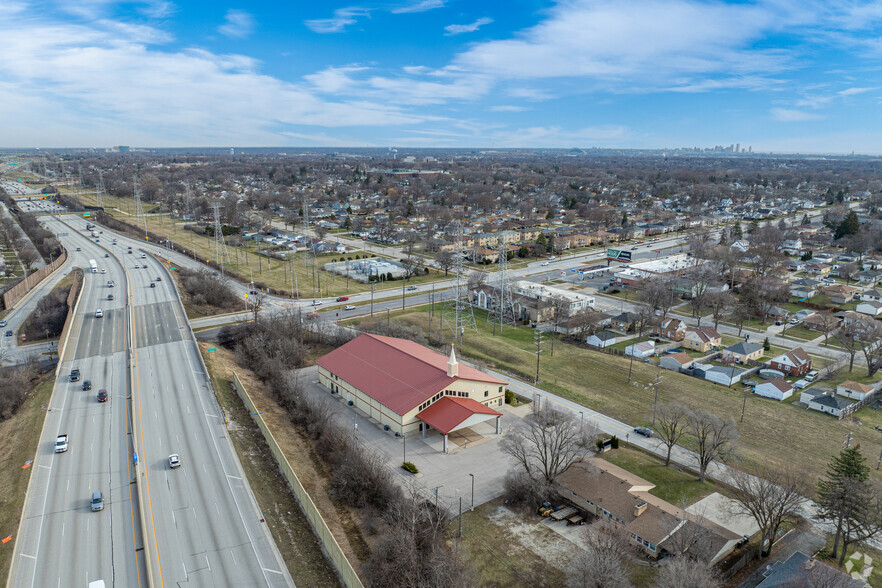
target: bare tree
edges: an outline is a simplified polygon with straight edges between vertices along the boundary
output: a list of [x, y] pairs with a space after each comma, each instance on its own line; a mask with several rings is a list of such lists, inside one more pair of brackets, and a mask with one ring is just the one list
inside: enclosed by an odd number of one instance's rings
[[712, 568], [704, 562], [683, 556], [673, 558], [664, 565], [659, 567], [654, 586], [658, 588], [716, 588], [722, 584]]
[[593, 427], [581, 427], [579, 422], [569, 413], [565, 413], [552, 408], [533, 413], [523, 420], [521, 424], [508, 432], [501, 442], [501, 450], [516, 461], [521, 470], [531, 477], [540, 478], [551, 483], [577, 459], [587, 454], [593, 447], [593, 438], [596, 434]]
[[21, 249], [18, 253], [18, 257], [22, 264], [32, 270], [36, 263], [41, 260], [39, 253], [32, 247], [29, 245]]
[[577, 332], [580, 338], [584, 338], [589, 332], [595, 330], [605, 318], [604, 314], [591, 308], [586, 308], [574, 313], [570, 318], [568, 327]]
[[717, 291], [708, 293], [706, 304], [712, 311], [712, 315], [714, 322], [714, 330], [718, 328], [719, 323], [725, 315], [735, 304], [735, 297], [728, 291]]
[[830, 333], [834, 331], [837, 326], [841, 323], [841, 319], [829, 310], [822, 310], [817, 312], [818, 322], [822, 330], [825, 345], [827, 344]]
[[455, 255], [453, 251], [443, 249], [436, 252], [434, 256], [434, 261], [439, 268], [444, 270], [446, 277], [449, 271], [453, 266], [455, 262]]
[[627, 542], [617, 530], [604, 526], [592, 525], [585, 534], [586, 549], [580, 551], [571, 561], [571, 570], [566, 584], [568, 588], [630, 588], [632, 585], [627, 575], [624, 555], [628, 548]]
[[764, 325], [769, 313], [773, 307], [787, 300], [790, 294], [788, 285], [774, 276], [754, 276], [742, 286], [742, 298], [749, 303], [756, 314], [760, 317]]
[[661, 319], [665, 320], [668, 313], [676, 301], [676, 296], [673, 287], [672, 281], [668, 279], [648, 279], [642, 281], [638, 286], [639, 296], [640, 300], [661, 313]]
[[690, 289], [690, 301], [693, 317], [697, 318], [699, 327], [702, 319], [701, 312], [706, 306], [711, 288], [718, 284], [718, 271], [714, 264], [710, 263], [704, 263], [689, 270], [685, 275], [686, 282]]
[[868, 377], [872, 377], [882, 366], [882, 326], [875, 321], [868, 322], [860, 333], [857, 343], [861, 350], [867, 363]]
[[738, 436], [736, 425], [732, 418], [722, 419], [711, 413], [701, 410], [691, 413], [689, 420], [690, 432], [697, 446], [696, 457], [699, 469], [699, 481], [705, 481], [707, 470], [711, 463], [719, 459], [724, 459], [733, 453]]
[[802, 472], [791, 469], [784, 470], [765, 465], [746, 470], [732, 469], [729, 482], [733, 489], [733, 500], [731, 504], [734, 514], [743, 514], [753, 517], [759, 527], [761, 534], [761, 557], [767, 557], [782, 525], [795, 522], [804, 501], [803, 496], [808, 492], [809, 487]]
[[852, 320], [844, 323], [834, 331], [833, 335], [839, 345], [845, 352], [849, 354], [849, 373], [853, 371], [854, 358], [860, 347], [859, 343], [861, 336], [859, 325], [857, 321]]
[[846, 280], [848, 286], [858, 272], [858, 266], [854, 263], [845, 263], [840, 265], [838, 269], [839, 277]]
[[691, 413], [690, 409], [681, 403], [674, 402], [666, 404], [658, 406], [655, 424], [656, 435], [667, 449], [665, 460], [665, 465], [669, 466], [673, 446], [678, 444], [681, 439], [689, 433]]
[[487, 283], [488, 277], [488, 273], [481, 271], [471, 271], [468, 275], [467, 280], [468, 290], [475, 290]]

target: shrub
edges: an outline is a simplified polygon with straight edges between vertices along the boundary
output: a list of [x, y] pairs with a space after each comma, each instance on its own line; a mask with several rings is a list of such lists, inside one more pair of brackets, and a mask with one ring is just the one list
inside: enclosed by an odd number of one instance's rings
[[409, 462], [403, 462], [402, 467], [405, 470], [413, 474], [415, 474], [420, 473], [418, 469], [413, 463]]
[[512, 404], [514, 400], [514, 393], [510, 390], [506, 389], [505, 392], [505, 403], [508, 404]]
[[614, 435], [611, 439], [611, 445], [613, 449], [617, 449], [619, 448], [619, 444], [620, 442], [618, 437]]

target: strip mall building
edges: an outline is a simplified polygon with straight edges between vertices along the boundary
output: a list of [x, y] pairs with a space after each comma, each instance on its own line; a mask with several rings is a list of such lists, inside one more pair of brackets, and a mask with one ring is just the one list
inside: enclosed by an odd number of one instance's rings
[[452, 349], [448, 357], [408, 340], [369, 334], [363, 334], [319, 359], [317, 363], [320, 384], [361, 411], [385, 429], [401, 434], [423, 433], [434, 429], [444, 436], [444, 452], [448, 450], [448, 433], [482, 422], [495, 419], [496, 433], [500, 432], [500, 413], [492, 407], [502, 407], [506, 382], [458, 362]]

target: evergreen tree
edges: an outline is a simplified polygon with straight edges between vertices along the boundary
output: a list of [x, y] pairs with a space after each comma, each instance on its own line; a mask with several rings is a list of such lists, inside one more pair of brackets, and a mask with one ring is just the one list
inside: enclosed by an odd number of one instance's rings
[[623, 215], [621, 223], [622, 226], [626, 226], [628, 223], [628, 216], [626, 211]]
[[733, 237], [735, 240], [739, 240], [743, 238], [743, 230], [740, 222], [736, 222], [733, 227], [732, 232]]
[[838, 456], [833, 457], [828, 467], [826, 477], [818, 482], [817, 489], [819, 510], [818, 517], [833, 524], [835, 529], [832, 557], [837, 557], [840, 541], [844, 539], [843, 532], [849, 524], [849, 520], [859, 516], [865, 508], [868, 496], [864, 489], [871, 473], [859, 446], [843, 449]]
[[857, 234], [860, 230], [860, 223], [856, 214], [854, 211], [850, 211], [843, 221], [838, 226], [834, 234], [834, 239], [839, 239], [845, 236]]
[[771, 350], [771, 345], [768, 337], [767, 336], [764, 340], [763, 344], [763, 348], [766, 352]]

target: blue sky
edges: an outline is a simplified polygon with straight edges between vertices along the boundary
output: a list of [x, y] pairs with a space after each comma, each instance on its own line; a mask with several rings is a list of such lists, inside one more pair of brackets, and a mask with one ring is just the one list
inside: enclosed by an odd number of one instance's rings
[[0, 6], [0, 147], [209, 146], [591, 147], [647, 148], [741, 144], [759, 151], [818, 153], [882, 153], [882, 2], [790, 0], [723, 2], [688, 0], [521, 0], [493, 1], [441, 0], [236, 2], [181, 0], [3, 0]]

